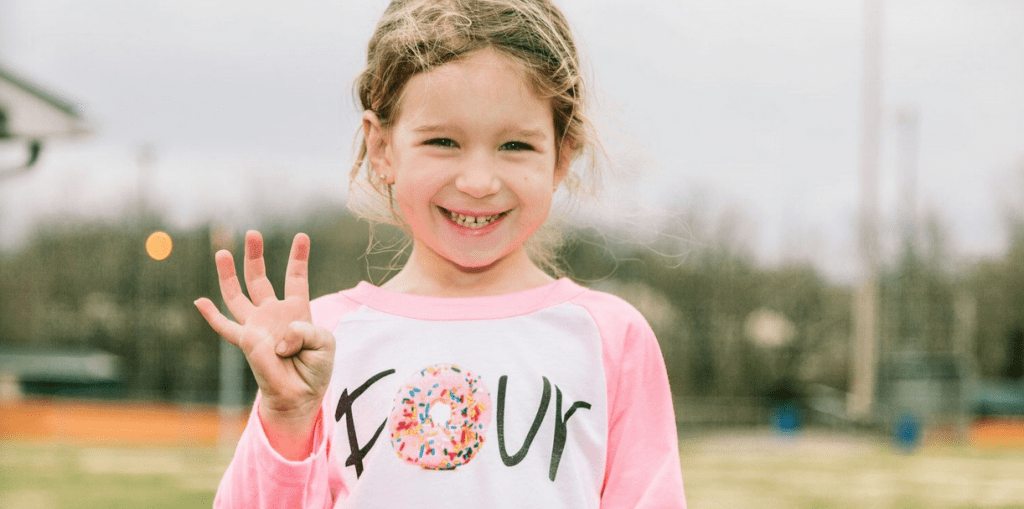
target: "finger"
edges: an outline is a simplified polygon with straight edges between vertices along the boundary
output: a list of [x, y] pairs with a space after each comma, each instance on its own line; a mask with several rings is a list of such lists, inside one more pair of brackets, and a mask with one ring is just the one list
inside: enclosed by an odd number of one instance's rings
[[193, 302], [201, 314], [214, 331], [230, 343], [238, 347], [241, 336], [242, 327], [238, 324], [230, 320], [221, 313], [213, 302], [206, 298], [201, 298]]
[[331, 348], [334, 343], [333, 335], [325, 329], [306, 322], [297, 321], [289, 324], [283, 338], [275, 347], [275, 351], [279, 357], [291, 357], [303, 350], [325, 350]]
[[269, 299], [277, 299], [274, 290], [266, 275], [265, 263], [263, 255], [263, 239], [259, 232], [251, 230], [246, 233], [245, 244], [244, 275], [249, 296], [253, 305], [258, 306], [263, 302]]
[[219, 278], [219, 284], [224, 302], [234, 317], [240, 324], [244, 324], [255, 308], [242, 292], [236, 273], [232, 255], [227, 250], [221, 250], [214, 255]]
[[309, 301], [308, 272], [308, 259], [310, 247], [310, 239], [305, 233], [300, 233], [295, 236], [290, 255], [286, 274], [285, 285], [285, 298], [294, 297], [298, 297], [306, 301]]

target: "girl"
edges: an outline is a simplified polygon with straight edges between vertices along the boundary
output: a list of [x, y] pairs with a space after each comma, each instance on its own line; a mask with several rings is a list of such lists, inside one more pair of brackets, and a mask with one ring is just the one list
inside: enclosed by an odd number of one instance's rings
[[621, 300], [548, 275], [551, 248], [536, 234], [546, 220], [557, 188], [579, 184], [569, 165], [594, 143], [583, 110], [583, 89], [575, 47], [564, 16], [547, 0], [396, 0], [390, 4], [369, 44], [368, 66], [356, 84], [363, 109], [363, 142], [352, 173], [353, 187], [378, 195], [386, 217], [406, 230], [413, 244], [407, 264], [380, 288], [367, 283], [309, 302], [307, 280], [308, 236], [296, 235], [289, 260], [283, 300], [278, 300], [265, 274], [260, 234], [247, 233], [244, 266], [248, 298], [242, 293], [230, 252], [215, 255], [224, 301], [237, 322], [223, 316], [208, 298], [195, 303], [212, 328], [243, 351], [261, 388], [247, 426], [218, 491], [217, 507], [505, 507], [584, 508], [685, 507], [674, 417], [663, 359], [652, 331], [637, 311]]

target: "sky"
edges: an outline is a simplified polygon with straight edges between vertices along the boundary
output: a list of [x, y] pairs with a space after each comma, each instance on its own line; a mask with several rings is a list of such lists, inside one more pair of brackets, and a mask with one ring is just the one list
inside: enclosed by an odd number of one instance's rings
[[[299, 214], [317, 204], [343, 204], [359, 113], [351, 94], [352, 81], [362, 68], [366, 43], [386, 1], [267, 0], [0, 0], [0, 63], [78, 104], [94, 131], [90, 137], [54, 140], [33, 172], [0, 183], [0, 246], [15, 247], [38, 221], [58, 214], [110, 218], [132, 211], [132, 199], [140, 194], [178, 228], [216, 220], [243, 229], [258, 225], [259, 217]], [[628, 227], [679, 224], [679, 210], [735, 226], [727, 232], [767, 265], [810, 260], [836, 281], [854, 281], [863, 271], [857, 248], [864, 0], [560, 0], [560, 4], [578, 36], [595, 101], [593, 115], [610, 159], [601, 205], [582, 209]], [[1024, 207], [1024, 3], [1014, 0], [884, 0], [881, 151], [879, 199], [883, 243], [890, 254], [896, 248], [900, 205], [907, 203], [901, 147], [916, 146], [916, 213], [932, 213], [947, 228], [951, 254], [958, 264], [999, 255], [1006, 247], [1005, 210]], [[900, 112], [916, 113], [919, 134], [916, 145], [901, 144]]]

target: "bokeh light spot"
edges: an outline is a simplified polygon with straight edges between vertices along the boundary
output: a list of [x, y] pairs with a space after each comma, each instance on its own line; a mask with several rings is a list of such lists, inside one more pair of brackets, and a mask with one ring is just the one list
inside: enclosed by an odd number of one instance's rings
[[171, 254], [173, 246], [172, 239], [166, 232], [160, 231], [155, 231], [146, 239], [146, 252], [153, 260], [164, 260]]

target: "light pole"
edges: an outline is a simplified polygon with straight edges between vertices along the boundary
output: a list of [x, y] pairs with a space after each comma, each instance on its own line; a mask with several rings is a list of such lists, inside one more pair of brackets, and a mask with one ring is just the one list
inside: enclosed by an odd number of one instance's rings
[[878, 178], [880, 162], [880, 135], [882, 120], [882, 80], [883, 0], [865, 0], [864, 21], [864, 42], [860, 147], [860, 170], [861, 174], [859, 232], [859, 245], [865, 271], [864, 278], [857, 290], [853, 303], [853, 360], [852, 378], [847, 410], [849, 415], [856, 420], [865, 421], [872, 419], [878, 374], [878, 323], [878, 265], [879, 261], [878, 220]]
[[[233, 425], [245, 404], [244, 399], [244, 384], [245, 376], [243, 372], [245, 360], [240, 349], [222, 339], [219, 343], [219, 364], [218, 407], [220, 420], [219, 433], [219, 442], [221, 447], [226, 450], [230, 450], [237, 441], [237, 430]], [[234, 241], [234, 235], [230, 228], [222, 224], [218, 224], [210, 227], [210, 243], [214, 252], [224, 249], [232, 249]], [[221, 298], [220, 303], [221, 312], [227, 315], [228, 311]]]

